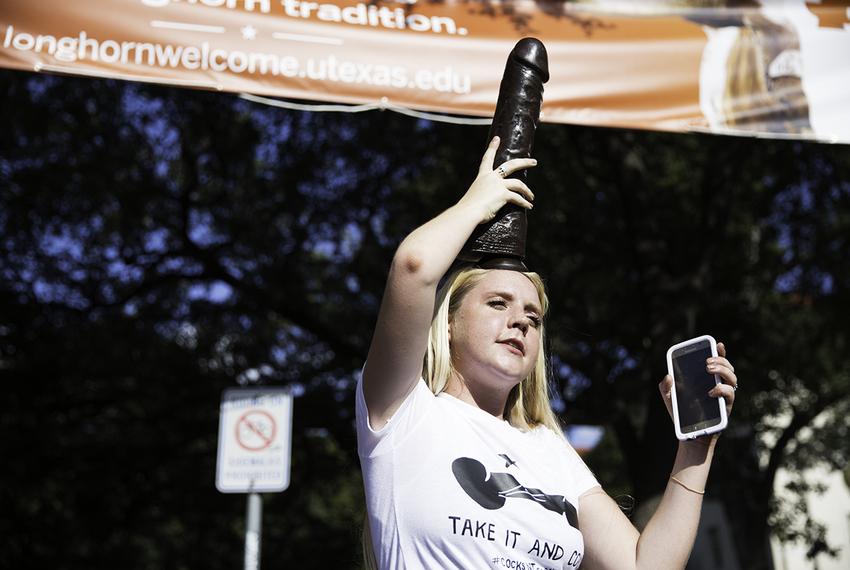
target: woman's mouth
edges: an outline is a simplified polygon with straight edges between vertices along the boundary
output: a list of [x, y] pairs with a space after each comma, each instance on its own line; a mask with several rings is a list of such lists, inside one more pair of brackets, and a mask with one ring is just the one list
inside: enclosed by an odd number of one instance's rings
[[511, 348], [513, 352], [523, 356], [525, 355], [524, 343], [519, 339], [513, 338], [509, 338], [498, 342]]

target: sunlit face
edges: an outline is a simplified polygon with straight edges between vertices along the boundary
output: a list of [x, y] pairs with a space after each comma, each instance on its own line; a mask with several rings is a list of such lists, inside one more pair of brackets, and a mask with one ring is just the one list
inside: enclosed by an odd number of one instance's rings
[[529, 375], [535, 366], [540, 348], [540, 327], [542, 320], [542, 308], [536, 287], [524, 274], [515, 271], [493, 270], [483, 275], [462, 300], [449, 325], [451, 353], [453, 366], [466, 383], [503, 391], [509, 390]]

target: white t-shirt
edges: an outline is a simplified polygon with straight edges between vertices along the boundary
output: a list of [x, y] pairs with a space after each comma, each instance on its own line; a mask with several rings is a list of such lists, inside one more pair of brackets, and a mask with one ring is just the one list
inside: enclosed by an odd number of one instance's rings
[[480, 409], [446, 394], [434, 396], [421, 379], [390, 421], [381, 430], [374, 431], [369, 424], [361, 381], [357, 386], [356, 411], [358, 450], [361, 462], [373, 544], [380, 569], [474, 569], [505, 568], [525, 570], [578, 568], [585, 552], [577, 521], [578, 496], [599, 483], [570, 445], [544, 426], [525, 433]]

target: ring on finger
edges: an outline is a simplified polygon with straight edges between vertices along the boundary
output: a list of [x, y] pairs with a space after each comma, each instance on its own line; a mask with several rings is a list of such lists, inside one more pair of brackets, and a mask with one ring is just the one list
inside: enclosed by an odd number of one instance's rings
[[737, 382], [732, 388], [734, 393], [735, 392], [738, 390], [738, 385]]
[[505, 178], [507, 176], [507, 172], [503, 165], [501, 165], [495, 169], [497, 173], [501, 178]]

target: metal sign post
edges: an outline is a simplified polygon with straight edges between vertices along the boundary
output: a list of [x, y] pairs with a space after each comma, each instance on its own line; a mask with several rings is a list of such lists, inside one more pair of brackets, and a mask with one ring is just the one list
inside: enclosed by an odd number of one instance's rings
[[244, 570], [260, 570], [262, 514], [262, 498], [259, 492], [282, 492], [289, 486], [291, 450], [292, 396], [282, 388], [256, 388], [252, 389], [229, 389], [224, 392], [221, 403], [216, 480], [216, 488], [222, 493], [247, 493], [245, 549]]
[[262, 514], [262, 500], [261, 495], [254, 493], [249, 493], [247, 499], [246, 528], [245, 542], [244, 565], [244, 570], [260, 570], [260, 565]]

